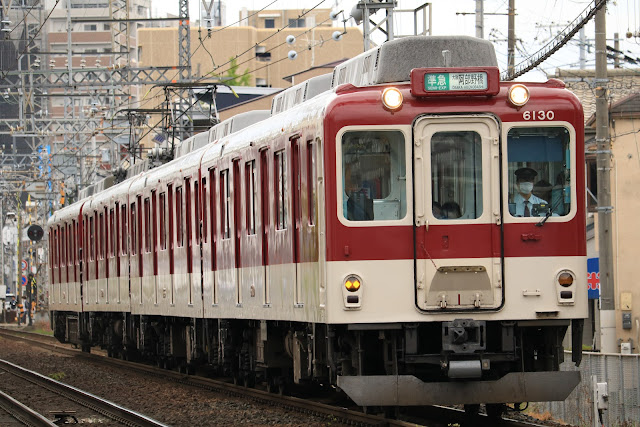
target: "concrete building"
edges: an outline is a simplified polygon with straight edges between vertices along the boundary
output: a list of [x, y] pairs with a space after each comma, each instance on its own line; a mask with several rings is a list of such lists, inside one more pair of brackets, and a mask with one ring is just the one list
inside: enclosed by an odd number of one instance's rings
[[[339, 28], [331, 27], [303, 28], [289, 28], [285, 30], [250, 27], [230, 27], [220, 31], [213, 29], [211, 38], [206, 37], [206, 32], [202, 31], [202, 40], [198, 36], [198, 28], [191, 28], [191, 65], [193, 78], [210, 81], [223, 80], [230, 70], [230, 59], [234, 57], [238, 66], [237, 74], [250, 74], [249, 85], [261, 87], [290, 87], [283, 78], [313, 67], [340, 59], [352, 57], [362, 52], [362, 32], [356, 28], [348, 28], [341, 41], [334, 41], [331, 34]], [[172, 66], [178, 64], [178, 28], [146, 28], [138, 30], [139, 62], [140, 66]], [[285, 39], [289, 35], [296, 36], [296, 41], [292, 44], [288, 44]], [[293, 50], [297, 52], [297, 58], [293, 60], [288, 59], [288, 53]]]
[[[640, 273], [640, 267], [636, 259], [640, 245], [640, 223], [637, 216], [640, 211], [640, 144], [638, 135], [640, 131], [640, 96], [637, 89], [640, 84], [640, 74], [637, 69], [616, 69], [608, 69], [609, 118], [612, 154], [611, 173], [611, 198], [613, 206], [613, 257], [615, 289], [616, 331], [620, 351], [640, 353], [640, 286], [636, 280]], [[586, 123], [585, 136], [587, 167], [587, 186], [592, 194], [587, 196], [587, 204], [591, 212], [589, 220], [594, 226], [587, 232], [593, 237], [588, 240], [588, 257], [598, 257], [597, 229], [596, 197], [598, 192], [596, 176], [595, 109], [595, 97], [591, 84], [595, 76], [594, 70], [558, 70], [556, 74], [580, 99], [584, 106]], [[598, 312], [593, 304], [592, 309], [594, 324], [599, 325]], [[599, 336], [596, 329], [595, 340], [595, 348], [600, 349]], [[597, 283], [595, 275], [592, 282]]]

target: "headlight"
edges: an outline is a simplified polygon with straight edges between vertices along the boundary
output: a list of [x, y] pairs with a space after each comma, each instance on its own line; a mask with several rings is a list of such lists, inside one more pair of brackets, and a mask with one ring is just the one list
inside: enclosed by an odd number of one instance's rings
[[403, 101], [403, 97], [401, 92], [397, 88], [391, 87], [387, 88], [383, 91], [382, 98], [383, 105], [387, 108], [391, 110], [396, 110], [402, 106]]
[[508, 93], [508, 99], [514, 106], [519, 107], [524, 106], [528, 102], [529, 98], [529, 90], [525, 85], [521, 84], [516, 84], [511, 86]]
[[558, 275], [557, 279], [558, 283], [559, 284], [564, 287], [568, 287], [572, 285], [574, 282], [574, 278], [572, 274], [568, 271], [563, 271]]

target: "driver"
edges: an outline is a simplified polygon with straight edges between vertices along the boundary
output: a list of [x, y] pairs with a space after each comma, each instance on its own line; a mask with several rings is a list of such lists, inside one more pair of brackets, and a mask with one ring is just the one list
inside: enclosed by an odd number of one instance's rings
[[532, 194], [535, 179], [538, 174], [533, 168], [524, 167], [515, 171], [516, 179], [516, 187], [517, 191], [514, 196], [515, 210], [515, 216], [520, 217], [532, 217], [533, 205], [542, 204], [546, 204], [548, 202]]

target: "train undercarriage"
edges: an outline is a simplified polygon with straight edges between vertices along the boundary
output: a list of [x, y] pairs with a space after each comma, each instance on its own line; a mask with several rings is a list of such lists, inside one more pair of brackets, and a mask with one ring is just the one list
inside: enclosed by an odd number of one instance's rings
[[[466, 319], [444, 322], [401, 324], [334, 325], [277, 321], [226, 319], [197, 319], [133, 315], [126, 313], [83, 313], [53, 312], [51, 318], [53, 332], [59, 341], [73, 343], [88, 352], [94, 345], [106, 349], [109, 356], [145, 362], [187, 373], [204, 373], [211, 376], [232, 377], [236, 383], [252, 386], [262, 382], [271, 391], [283, 392], [291, 386], [321, 384], [338, 386], [359, 406], [411, 406], [427, 404], [468, 404], [563, 400], [580, 381], [579, 372], [557, 372], [564, 356], [562, 341], [568, 327], [572, 326], [572, 337], [581, 337], [582, 320], [489, 322]], [[581, 355], [579, 343], [574, 342], [572, 360], [579, 365]]]

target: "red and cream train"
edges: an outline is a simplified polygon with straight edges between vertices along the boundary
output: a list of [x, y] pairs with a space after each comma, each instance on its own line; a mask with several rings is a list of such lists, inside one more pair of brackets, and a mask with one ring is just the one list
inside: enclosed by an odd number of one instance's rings
[[564, 399], [579, 381], [579, 372], [560, 372], [565, 331], [573, 329], [573, 362], [580, 363], [582, 325], [587, 313], [583, 120], [581, 105], [559, 80], [525, 84], [500, 81], [493, 45], [471, 37], [411, 37], [391, 41], [337, 66], [332, 75], [319, 77], [285, 90], [274, 99], [271, 111], [240, 115], [184, 142], [177, 159], [101, 189], [56, 212], [49, 220], [51, 321], [57, 339], [83, 346], [103, 345], [113, 356], [151, 360], [160, 364], [188, 368], [207, 366], [244, 382], [266, 381], [270, 387], [313, 382], [336, 385], [362, 406], [397, 406], [435, 404], [485, 404]]

